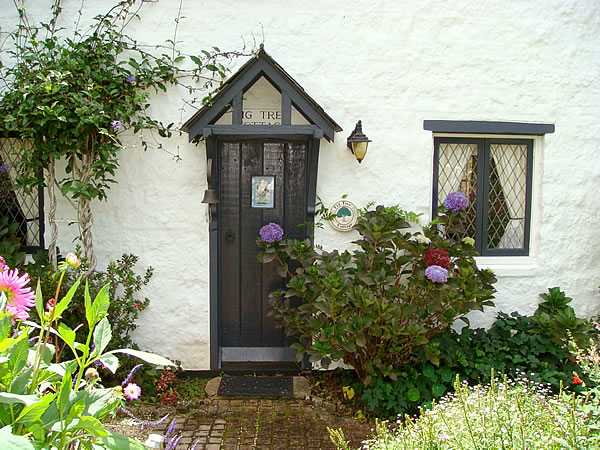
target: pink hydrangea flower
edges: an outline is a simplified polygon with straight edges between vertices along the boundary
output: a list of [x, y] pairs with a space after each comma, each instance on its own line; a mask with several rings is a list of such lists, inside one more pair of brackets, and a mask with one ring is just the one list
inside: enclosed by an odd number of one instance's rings
[[125, 397], [131, 400], [135, 400], [139, 398], [141, 394], [141, 388], [137, 385], [134, 383], [129, 383], [123, 390]]
[[7, 301], [6, 311], [14, 318], [20, 320], [25, 320], [29, 317], [28, 310], [35, 305], [34, 299], [35, 295], [28, 285], [30, 281], [28, 274], [24, 274], [20, 277], [17, 269], [11, 270], [8, 268], [0, 273], [0, 291], [6, 295]]

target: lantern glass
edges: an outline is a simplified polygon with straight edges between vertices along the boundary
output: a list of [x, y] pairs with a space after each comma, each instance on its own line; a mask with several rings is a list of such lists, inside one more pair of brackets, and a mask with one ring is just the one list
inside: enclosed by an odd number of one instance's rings
[[352, 142], [353, 152], [357, 160], [360, 162], [363, 160], [366, 154], [368, 145], [368, 142]]

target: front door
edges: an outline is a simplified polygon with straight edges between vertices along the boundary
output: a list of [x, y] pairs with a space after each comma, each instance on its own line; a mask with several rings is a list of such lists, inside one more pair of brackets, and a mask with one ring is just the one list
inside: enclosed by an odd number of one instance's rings
[[305, 237], [306, 192], [307, 142], [223, 141], [218, 144], [219, 186], [219, 328], [220, 356], [222, 367], [237, 363], [267, 363], [276, 364], [295, 360], [295, 351], [290, 349], [283, 330], [277, 327], [273, 317], [269, 315], [269, 293], [283, 286], [283, 280], [276, 273], [276, 261], [263, 265], [256, 258], [259, 249], [256, 243], [260, 228], [269, 223], [277, 223], [284, 229], [286, 237], [301, 239]]

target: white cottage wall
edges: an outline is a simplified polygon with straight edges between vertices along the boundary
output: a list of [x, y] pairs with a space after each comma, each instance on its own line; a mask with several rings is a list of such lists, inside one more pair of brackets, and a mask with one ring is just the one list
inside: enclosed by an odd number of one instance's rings
[[[267, 51], [344, 129], [332, 143], [321, 142], [317, 193], [327, 206], [344, 194], [360, 207], [369, 202], [394, 205], [431, 215], [433, 135], [423, 129], [423, 119], [516, 121], [554, 123], [557, 132], [536, 139], [531, 256], [516, 258], [482, 258], [481, 263], [495, 269], [499, 277], [496, 309], [530, 314], [536, 307], [539, 293], [558, 285], [573, 297], [577, 313], [588, 316], [600, 312], [598, 223], [600, 218], [597, 197], [600, 182], [599, 146], [600, 126], [600, 10], [596, 1], [533, 0], [528, 2], [461, 0], [450, 3], [435, 1], [335, 1], [310, 0], [275, 3], [268, 0], [207, 2], [183, 0], [177, 38], [179, 49], [190, 54], [213, 45], [226, 49], [239, 49], [244, 41], [264, 42]], [[140, 255], [140, 268], [152, 265], [156, 272], [144, 294], [151, 299], [150, 308], [142, 313], [135, 339], [142, 347], [182, 361], [186, 369], [209, 369], [209, 269], [207, 207], [200, 203], [207, 182], [204, 146], [189, 145], [183, 136], [163, 141], [166, 150], [181, 156], [180, 162], [161, 149], [141, 150], [137, 137], [127, 138], [115, 184], [106, 203], [96, 203], [94, 233], [100, 266], [128, 251]], [[140, 22], [132, 21], [128, 30], [141, 44], [156, 45], [173, 38], [179, 0], [160, 0], [142, 5]], [[153, 112], [160, 119], [181, 124], [194, 113], [188, 106], [182, 114], [183, 99], [190, 100], [188, 92], [173, 90], [153, 98]], [[359, 166], [347, 149], [345, 140], [359, 118], [372, 143], [364, 162]], [[74, 228], [66, 225], [76, 217], [63, 200], [60, 204], [60, 247], [64, 252], [73, 247]], [[316, 242], [328, 248], [344, 247], [352, 237], [326, 227], [316, 232]], [[48, 18], [49, 0], [25, 1], [31, 19]], [[0, 20], [2, 31], [13, 29], [16, 19], [10, 0], [0, 0], [4, 12]], [[64, 0], [62, 26], [72, 28], [80, 1]], [[94, 14], [108, 9], [112, 1], [86, 2], [84, 23]], [[490, 325], [496, 311], [474, 315], [476, 325]], [[234, 69], [245, 61], [237, 60]]]

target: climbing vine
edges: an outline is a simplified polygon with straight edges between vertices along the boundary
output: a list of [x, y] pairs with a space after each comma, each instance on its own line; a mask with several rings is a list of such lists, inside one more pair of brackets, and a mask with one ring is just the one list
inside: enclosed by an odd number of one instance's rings
[[[57, 233], [55, 218], [56, 203], [55, 186], [76, 208], [85, 255], [93, 269], [96, 261], [92, 236], [93, 217], [90, 202], [94, 200], [105, 200], [119, 164], [118, 154], [124, 147], [122, 140], [123, 132], [140, 133], [143, 148], [154, 142], [161, 147], [156, 135], [169, 138], [174, 130], [174, 123], [164, 124], [149, 115], [150, 95], [176, 85], [185, 87], [191, 95], [201, 97], [194, 100], [206, 103], [220, 80], [226, 76], [226, 62], [245, 53], [222, 51], [216, 47], [201, 51], [198, 55], [183, 54], [176, 46], [176, 35], [181, 16], [175, 17], [175, 37], [162, 45], [151, 47], [139, 44], [125, 32], [131, 20], [141, 20], [140, 11], [144, 4], [138, 0], [122, 0], [104, 14], [96, 16], [89, 28], [81, 30], [78, 22], [72, 35], [68, 36], [60, 26], [61, 6], [59, 0], [53, 3], [51, 18], [48, 23], [32, 24], [23, 5], [15, 2], [19, 17], [17, 29], [6, 38], [0, 51], [0, 130], [5, 134], [14, 133], [34, 143], [18, 149], [16, 186], [29, 190], [41, 185], [47, 186], [50, 201], [48, 216], [52, 236], [49, 243], [50, 258], [54, 258]], [[55, 168], [58, 160], [64, 160], [66, 164], [65, 176], [58, 177]]]

